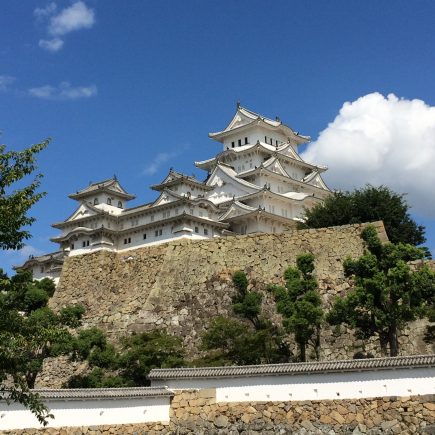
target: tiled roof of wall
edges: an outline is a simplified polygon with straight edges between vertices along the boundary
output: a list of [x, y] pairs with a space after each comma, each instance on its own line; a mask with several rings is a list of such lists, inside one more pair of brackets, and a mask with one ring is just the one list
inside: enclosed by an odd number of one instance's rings
[[77, 389], [36, 389], [31, 392], [37, 393], [44, 399], [74, 400], [91, 399], [101, 399], [124, 398], [128, 399], [146, 397], [156, 397], [163, 396], [170, 397], [174, 395], [169, 389], [158, 387], [135, 387], [133, 388], [99, 388]]
[[149, 379], [153, 380], [176, 379], [203, 378], [236, 377], [253, 376], [288, 375], [353, 371], [359, 371], [408, 368], [425, 367], [435, 367], [435, 354], [430, 355], [426, 355], [395, 357], [360, 359], [314, 362], [275, 364], [243, 366], [207, 367], [199, 368], [181, 368], [153, 369], [149, 375]]

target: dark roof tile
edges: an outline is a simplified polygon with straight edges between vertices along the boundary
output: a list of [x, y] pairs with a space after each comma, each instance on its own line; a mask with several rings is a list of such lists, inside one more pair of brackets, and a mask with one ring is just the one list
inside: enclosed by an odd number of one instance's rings
[[192, 368], [158, 369], [153, 369], [149, 375], [149, 379], [153, 380], [176, 379], [203, 378], [235, 377], [239, 376], [243, 377], [248, 376], [289, 375], [323, 373], [333, 372], [354, 371], [379, 370], [393, 368], [397, 369], [402, 368], [427, 367], [431, 367], [435, 366], [435, 354], [431, 355], [426, 355], [395, 357], [344, 360], [334, 361], [310, 362], [261, 365]]

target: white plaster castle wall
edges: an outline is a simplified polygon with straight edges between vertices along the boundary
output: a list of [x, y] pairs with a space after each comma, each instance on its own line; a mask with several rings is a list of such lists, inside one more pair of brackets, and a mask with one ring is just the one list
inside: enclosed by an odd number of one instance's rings
[[[38, 281], [43, 279], [46, 278], [52, 279], [56, 285], [58, 284], [60, 276], [60, 271], [58, 272], [50, 272], [46, 271], [46, 267], [44, 266], [36, 265], [32, 267], [32, 273], [33, 279], [38, 280]], [[40, 268], [43, 267], [43, 270]]]
[[333, 400], [394, 396], [407, 396], [414, 395], [435, 394], [435, 367], [433, 368], [421, 368], [335, 373], [287, 375], [257, 376], [247, 377], [235, 376], [230, 378], [184, 379], [166, 379], [162, 381], [152, 381], [153, 386], [165, 385], [169, 388], [175, 390], [216, 388], [216, 402], [271, 401]]
[[[55, 418], [49, 420], [48, 427], [77, 426], [85, 426], [153, 422], [169, 422], [170, 397], [144, 397], [146, 398], [98, 400], [92, 399], [70, 401], [64, 400], [50, 400], [45, 402]], [[0, 430], [7, 430], [42, 427], [36, 418], [31, 412], [16, 404], [7, 405], [5, 401], [0, 401]]]

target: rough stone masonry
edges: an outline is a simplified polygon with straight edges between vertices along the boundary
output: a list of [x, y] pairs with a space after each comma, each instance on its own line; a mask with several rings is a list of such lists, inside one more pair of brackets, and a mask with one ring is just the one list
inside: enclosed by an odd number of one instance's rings
[[[346, 257], [356, 258], [363, 254], [364, 246], [360, 235], [364, 224], [328, 228], [303, 230], [274, 234], [261, 234], [231, 237], [200, 241], [182, 240], [118, 253], [102, 251], [66, 258], [58, 287], [49, 304], [54, 310], [72, 304], [80, 303], [86, 308], [84, 327], [96, 326], [105, 330], [113, 341], [128, 333], [146, 331], [157, 327], [166, 329], [169, 333], [182, 337], [188, 356], [197, 354], [201, 335], [205, 330], [211, 318], [220, 315], [232, 315], [231, 298], [235, 291], [231, 279], [235, 270], [244, 270], [247, 274], [251, 285], [264, 292], [264, 312], [277, 322], [281, 322], [272, 297], [266, 290], [268, 283], [282, 284], [284, 269], [294, 264], [299, 254], [310, 252], [315, 256], [315, 271], [324, 305], [328, 307], [335, 297], [346, 292], [350, 286], [349, 281], [344, 277], [342, 263]], [[364, 346], [366, 351], [379, 355], [376, 339], [363, 343], [354, 339], [352, 332], [341, 329], [325, 327], [322, 332], [321, 343], [321, 359], [328, 360], [352, 358]], [[435, 349], [423, 342], [425, 322], [419, 321], [403, 332], [400, 341], [402, 355], [433, 353]], [[67, 366], [48, 362], [46, 369], [38, 381], [38, 386], [59, 387], [65, 376], [81, 370], [80, 364]], [[382, 240], [388, 241], [382, 222], [374, 223]]]

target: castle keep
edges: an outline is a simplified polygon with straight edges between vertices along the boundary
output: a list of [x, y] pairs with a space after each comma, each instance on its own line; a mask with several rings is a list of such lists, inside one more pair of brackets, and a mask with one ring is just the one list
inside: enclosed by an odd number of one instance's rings
[[[273, 120], [242, 107], [238, 103], [235, 115], [223, 131], [208, 134], [210, 138], [222, 144], [222, 151], [209, 160], [194, 162], [197, 167], [207, 172], [205, 180], [201, 181], [171, 169], [165, 178], [158, 184], [151, 186], [159, 195], [154, 202], [128, 208], [128, 202], [136, 197], [124, 189], [116, 177], [95, 183], [68, 196], [79, 203], [76, 209], [67, 219], [52, 225], [62, 233], [50, 240], [59, 244], [61, 252], [56, 254], [56, 259], [62, 258], [61, 254], [72, 255], [88, 253], [96, 250], [123, 251], [148, 245], [153, 245], [181, 238], [200, 240], [239, 234], [268, 233], [279, 233], [295, 227], [297, 222], [303, 218], [304, 208], [310, 208], [331, 193], [320, 175], [327, 167], [313, 165], [303, 161], [298, 152], [298, 146], [307, 143], [310, 138], [301, 135], [277, 119]], [[58, 275], [51, 265], [53, 256], [32, 257], [23, 267], [32, 269], [35, 278], [49, 277], [57, 279]]]

